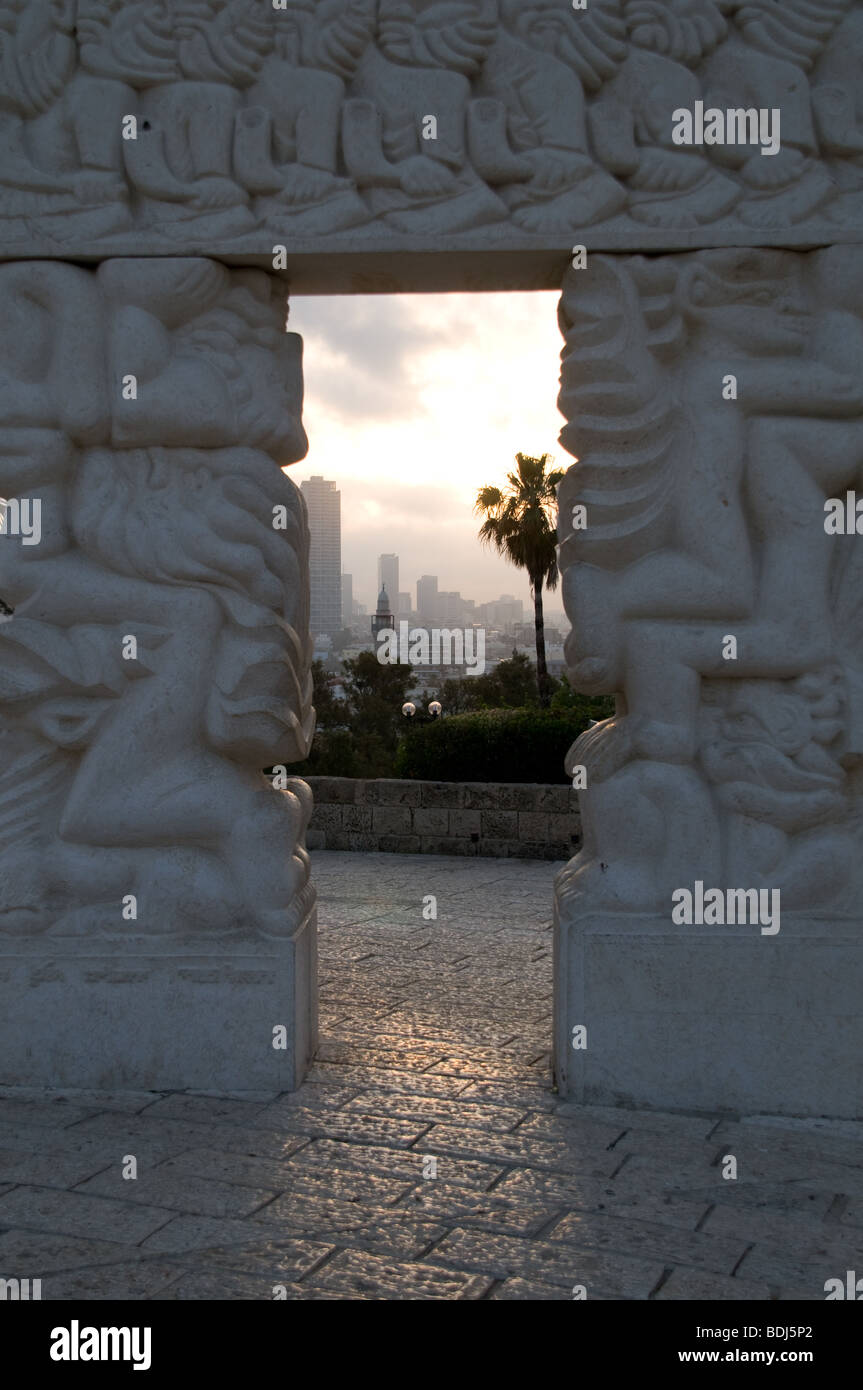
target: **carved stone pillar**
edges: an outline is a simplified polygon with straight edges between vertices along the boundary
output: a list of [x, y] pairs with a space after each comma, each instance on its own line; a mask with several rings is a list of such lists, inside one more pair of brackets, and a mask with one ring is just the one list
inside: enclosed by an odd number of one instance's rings
[[260, 270], [231, 270], [206, 259], [124, 259], [85, 269], [58, 262], [16, 262], [0, 266], [0, 492], [8, 500], [0, 549], [0, 596], [9, 610], [0, 625], [0, 991], [0, 1079], [4, 1083], [150, 1088], [286, 1089], [298, 1084], [315, 1043], [315, 918], [304, 835], [312, 798], [304, 782], [282, 778], [280, 791], [262, 769], [304, 758], [312, 733], [309, 672], [307, 527], [302, 496], [280, 467], [303, 457], [301, 340], [285, 331], [285, 286]]
[[583, 790], [584, 845], [556, 882], [556, 1065], [560, 1088], [583, 1100], [855, 1116], [863, 1106], [860, 901], [863, 800], [863, 542], [855, 530], [855, 493], [863, 499], [863, 252], [850, 245], [811, 253], [728, 248], [652, 258], [591, 256], [587, 270], [569, 272], [563, 291], [562, 443], [577, 458], [560, 487], [560, 553], [565, 607], [573, 625], [566, 655], [576, 689], [617, 696], [617, 714], [579, 737], [566, 764]]

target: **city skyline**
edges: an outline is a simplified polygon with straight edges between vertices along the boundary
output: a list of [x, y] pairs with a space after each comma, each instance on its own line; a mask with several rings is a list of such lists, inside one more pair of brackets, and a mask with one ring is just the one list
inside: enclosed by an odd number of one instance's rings
[[[560, 468], [573, 462], [556, 440], [563, 421], [555, 405], [562, 343], [556, 324], [557, 292], [367, 296], [320, 298], [300, 295], [292, 300], [288, 327], [304, 335], [306, 347], [304, 422], [310, 443], [308, 457], [286, 470], [296, 483], [317, 474], [335, 480], [342, 497], [342, 565], [353, 577], [353, 596], [372, 612], [379, 590], [376, 586], [378, 556], [398, 551], [401, 565], [400, 591], [412, 590], [422, 574], [437, 574], [442, 590], [459, 590], [481, 604], [508, 592], [530, 603], [527, 577], [477, 541], [480, 520], [472, 513], [477, 491], [485, 484], [504, 484], [517, 452], [553, 454]], [[544, 596], [554, 609], [563, 610], [559, 592]]]

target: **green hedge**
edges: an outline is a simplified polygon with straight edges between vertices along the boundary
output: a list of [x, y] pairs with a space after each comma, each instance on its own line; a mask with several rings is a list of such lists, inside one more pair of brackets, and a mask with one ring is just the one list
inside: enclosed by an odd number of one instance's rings
[[395, 762], [395, 776], [404, 778], [439, 781], [557, 784], [570, 781], [564, 770], [564, 758], [571, 745], [588, 724], [588, 716], [581, 710], [500, 709], [454, 715], [408, 730], [400, 743]]

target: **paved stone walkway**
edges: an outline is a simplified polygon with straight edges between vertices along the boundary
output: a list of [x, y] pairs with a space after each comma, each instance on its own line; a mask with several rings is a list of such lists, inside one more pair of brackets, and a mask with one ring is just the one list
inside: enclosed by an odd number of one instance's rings
[[[558, 1102], [549, 1078], [552, 864], [319, 852], [312, 858], [321, 898], [322, 1045], [308, 1081], [297, 1094], [239, 1097], [0, 1090], [0, 1277], [41, 1278], [46, 1299], [416, 1299], [571, 1300], [578, 1285], [589, 1299], [824, 1299], [824, 1281], [863, 1268], [863, 1124], [633, 1112]], [[122, 1160], [131, 1153], [138, 1161], [137, 1181], [122, 1180]], [[738, 1180], [722, 1178], [723, 1156], [737, 1158]], [[422, 917], [427, 895], [436, 897], [437, 920]]]

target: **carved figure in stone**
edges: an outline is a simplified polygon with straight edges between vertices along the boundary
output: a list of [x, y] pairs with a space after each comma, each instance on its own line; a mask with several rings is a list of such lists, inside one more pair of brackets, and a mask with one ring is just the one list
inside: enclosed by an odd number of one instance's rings
[[[172, 19], [166, 0], [79, 0], [76, 28], [79, 61], [60, 97], [33, 127], [31, 139], [40, 163], [71, 183], [84, 212], [87, 229], [107, 234], [129, 230], [133, 224], [125, 161], [128, 142], [123, 137], [123, 119], [138, 112], [138, 89], [179, 74], [171, 33]], [[81, 220], [58, 221], [53, 234], [59, 238], [73, 238]]]
[[[344, 110], [343, 149], [347, 169], [375, 213], [398, 230], [420, 234], [453, 232], [503, 221], [507, 216], [507, 206], [480, 178], [469, 162], [466, 146], [466, 121], [471, 98], [471, 79], [477, 74], [495, 38], [498, 0], [378, 0], [377, 40], [366, 49], [352, 81]], [[436, 119], [435, 138], [424, 138], [425, 119], [429, 114]]]
[[812, 98], [814, 121], [821, 151], [832, 159], [831, 172], [840, 190], [836, 203], [829, 206], [831, 220], [858, 226], [863, 190], [863, 96], [860, 92], [860, 72], [863, 65], [863, 9], [855, 4], [844, 17], [815, 65], [812, 81]]
[[[663, 816], [677, 827], [679, 807], [692, 804], [692, 766], [698, 742], [702, 679], [791, 679], [824, 670], [838, 662], [829, 606], [831, 539], [823, 531], [823, 497], [855, 481], [863, 454], [863, 391], [848, 367], [862, 347], [860, 313], [838, 312], [839, 295], [856, 308], [863, 303], [848, 253], [828, 251], [812, 258], [804, 275], [800, 258], [781, 253], [724, 251], [682, 258], [597, 264], [592, 287], [584, 272], [572, 277], [578, 305], [574, 318], [564, 296], [562, 324], [572, 346], [565, 352], [561, 406], [572, 421], [560, 438], [581, 459], [561, 484], [561, 563], [565, 606], [574, 626], [567, 648], [576, 687], [593, 693], [623, 691], [621, 717], [584, 735], [569, 754], [573, 764], [585, 763], [586, 751], [599, 759], [595, 781], [609, 784], [589, 795], [599, 859], [608, 859], [602, 844], [633, 785], [647, 777], [646, 763], [667, 763], [681, 771], [681, 788], [668, 794]], [[622, 901], [640, 880], [619, 861], [604, 890]], [[570, 890], [598, 875], [587, 845], [570, 873]], [[575, 502], [587, 506], [587, 530], [570, 531], [566, 523]], [[722, 384], [730, 373], [741, 386], [738, 400], [723, 399]], [[731, 633], [738, 643], [735, 660], [724, 660], [723, 635]], [[634, 332], [643, 295], [643, 330]], [[809, 303], [826, 307], [814, 318]], [[673, 786], [670, 767], [661, 776]]]
[[294, 0], [288, 10], [272, 13], [273, 49], [247, 94], [247, 106], [238, 114], [235, 141], [235, 164], [238, 178], [255, 197], [255, 213], [275, 234], [286, 229], [294, 234], [346, 229], [370, 221], [372, 216], [351, 180], [339, 174], [341, 120], [346, 87], [375, 31], [375, 0]]
[[726, 42], [709, 57], [703, 69], [706, 106], [721, 108], [764, 108], [781, 110], [781, 148], [775, 156], [761, 157], [759, 148], [729, 144], [709, 146], [711, 160], [738, 173], [745, 194], [737, 215], [751, 227], [776, 227], [798, 222], [834, 197], [837, 187], [819, 159], [808, 76], [853, 0], [786, 0], [779, 13], [771, 0], [736, 0], [730, 8], [733, 20]]
[[[0, 786], [0, 927], [9, 932], [118, 933], [119, 904], [127, 893], [137, 896], [140, 932], [282, 934], [304, 915], [311, 900], [303, 835], [311, 798], [301, 782], [278, 794], [258, 768], [304, 757], [311, 738], [306, 521], [301, 494], [278, 467], [304, 453], [298, 343], [283, 332], [284, 304], [276, 286], [258, 271], [230, 272], [208, 261], [105, 262], [97, 272], [20, 263], [0, 271], [4, 316], [19, 331], [4, 339], [1, 367], [13, 389], [0, 392], [5, 424], [0, 462], [6, 494], [38, 494], [43, 501], [43, 539], [29, 552], [5, 535], [0, 543], [0, 586], [15, 614], [1, 625], [3, 744], [8, 756]], [[133, 358], [151, 409], [127, 417], [115, 369]], [[209, 448], [183, 446], [210, 421]], [[123, 654], [130, 635], [138, 646], [132, 660]]]
[[[500, 192], [517, 224], [533, 232], [568, 231], [604, 220], [624, 207], [627, 194], [592, 155], [589, 140], [585, 92], [595, 93], [626, 57], [625, 30], [617, 0], [577, 15], [554, 0], [501, 0], [501, 21], [493, 45], [485, 61], [477, 88], [486, 101], [473, 106], [471, 117], [471, 151], [475, 167], [492, 183], [501, 185]], [[496, 124], [506, 134], [526, 173], [494, 177], [494, 161], [481, 153], [487, 126]]]
[[624, 9], [629, 40], [625, 59], [590, 110], [592, 137], [602, 164], [625, 181], [630, 192], [629, 209], [635, 219], [653, 225], [683, 227], [709, 223], [728, 214], [742, 195], [736, 181], [716, 169], [702, 150], [684, 150], [673, 145], [671, 114], [677, 108], [691, 109], [704, 96], [701, 82], [695, 70], [724, 40], [728, 31], [722, 8], [728, 8], [728, 0], [667, 0], [626, 0]]
[[236, 235], [255, 228], [247, 191], [233, 174], [234, 131], [244, 91], [254, 84], [273, 43], [272, 14], [263, 12], [256, 0], [172, 0], [173, 38], [178, 76], [148, 87], [141, 95], [140, 112], [144, 118], [138, 140], [128, 142], [127, 161], [132, 179], [143, 198], [144, 220], [170, 236], [182, 237], [190, 220], [197, 235]]
[[0, 145], [2, 149], [0, 214], [9, 235], [26, 231], [29, 218], [42, 217], [49, 226], [54, 214], [72, 214], [79, 209], [74, 181], [65, 176], [51, 150], [39, 136], [73, 74], [76, 61], [73, 0], [53, 0], [35, 7], [26, 0], [2, 0], [0, 7]]
[[702, 691], [700, 762], [719, 804], [723, 844], [722, 882], [779, 887], [784, 901], [798, 910], [853, 905], [848, 891], [859, 878], [860, 815], [855, 811], [841, 754], [846, 726], [845, 692], [840, 671], [827, 668], [789, 680], [705, 681]]

